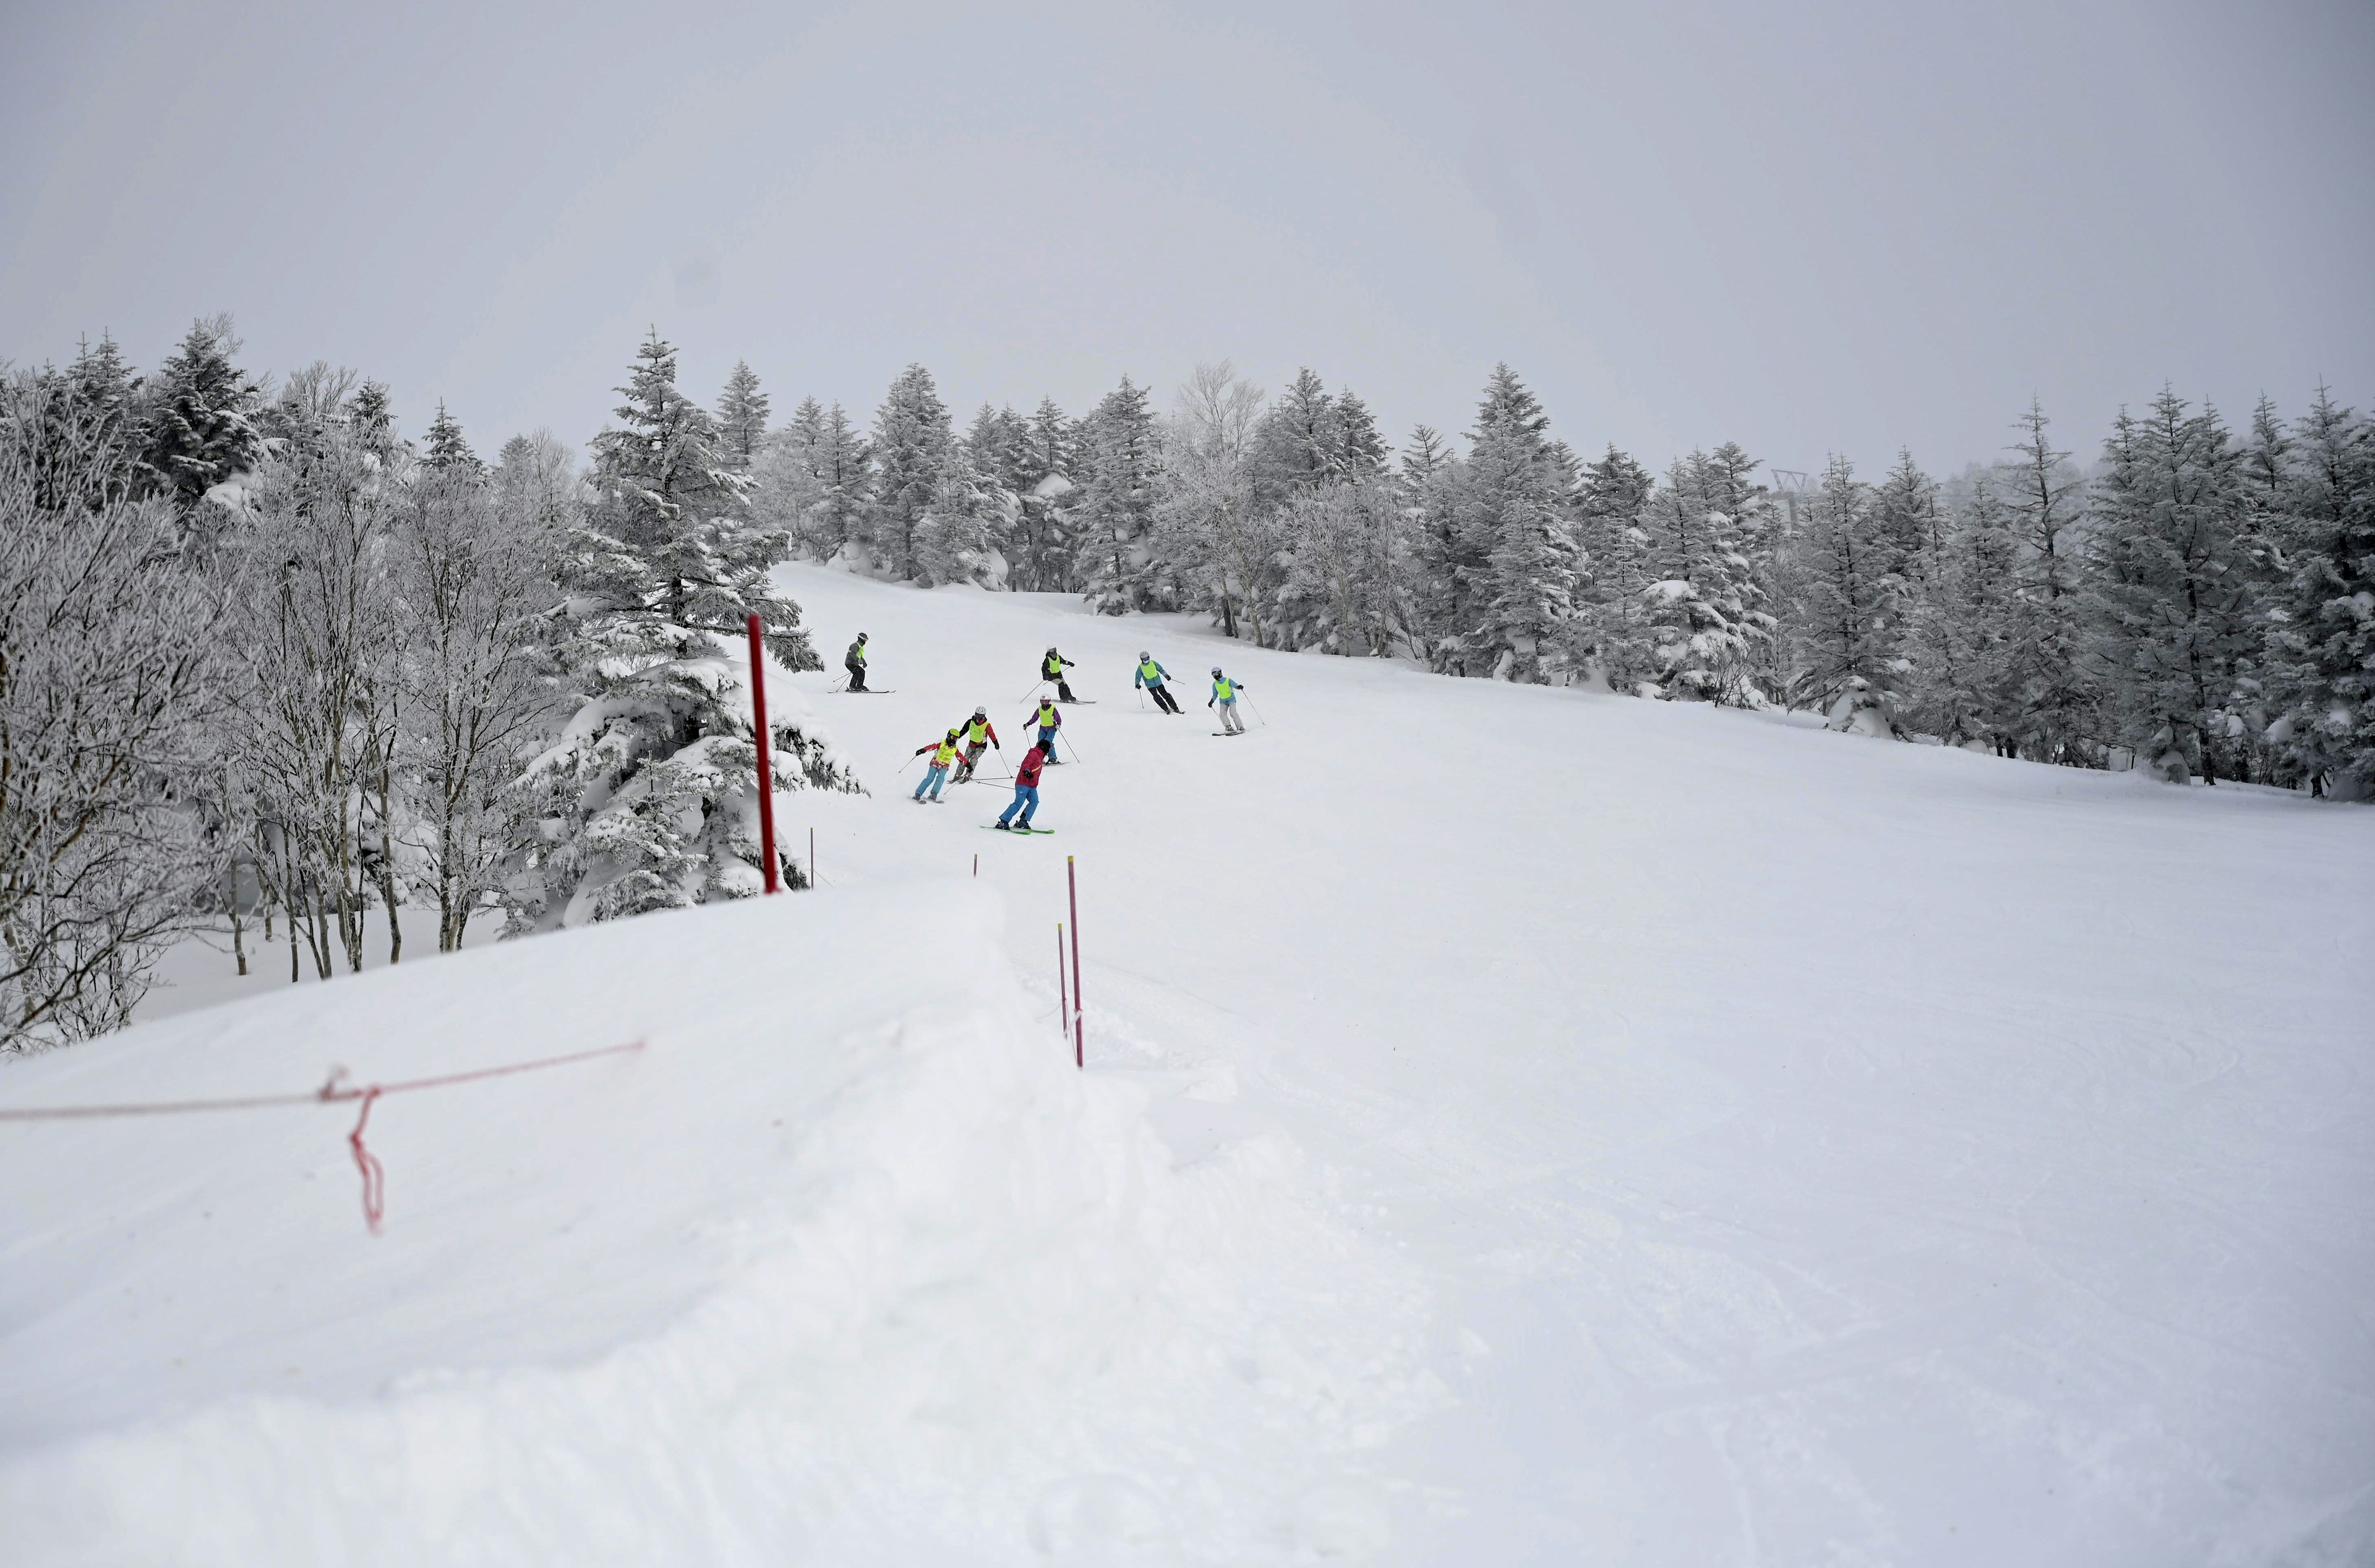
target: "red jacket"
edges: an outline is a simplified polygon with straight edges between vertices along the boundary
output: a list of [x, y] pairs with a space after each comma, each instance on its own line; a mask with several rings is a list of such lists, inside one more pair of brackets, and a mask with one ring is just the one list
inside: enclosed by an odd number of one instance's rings
[[1046, 755], [1035, 747], [1024, 751], [1017, 765], [1014, 779], [1018, 787], [1036, 787], [1039, 783]]

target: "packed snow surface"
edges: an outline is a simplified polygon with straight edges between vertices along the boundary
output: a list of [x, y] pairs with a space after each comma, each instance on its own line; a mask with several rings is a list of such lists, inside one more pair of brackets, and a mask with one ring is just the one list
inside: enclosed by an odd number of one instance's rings
[[[370, 1126], [388, 1177], [385, 1234], [363, 1231], [343, 1104], [145, 1121], [0, 1126], [0, 1556], [12, 1562], [579, 1562], [2317, 1563], [2375, 1558], [2375, 814], [2248, 788], [2185, 789], [1841, 735], [1760, 715], [1430, 677], [1400, 664], [1253, 653], [1185, 617], [1093, 618], [1069, 599], [914, 589], [798, 568], [783, 573], [822, 648], [868, 631], [877, 697], [829, 695], [832, 673], [797, 678], [875, 793], [784, 796], [783, 836], [801, 858], [815, 831], [820, 892], [511, 943], [190, 1013], [0, 1070], [0, 1105], [249, 1093], [443, 1072], [642, 1038], [637, 1054], [382, 1101]], [[986, 703], [1013, 761], [1047, 644], [1081, 662], [1036, 838], [982, 832], [1009, 791], [985, 781], [916, 806], [914, 749]], [[1055, 968], [1067, 854], [1079, 856], [1089, 1070], [1058, 1036]], [[1254, 730], [1211, 748], [1204, 669], [1246, 680]], [[1141, 647], [1171, 668], [1186, 716], [1155, 714], [1129, 687]]]

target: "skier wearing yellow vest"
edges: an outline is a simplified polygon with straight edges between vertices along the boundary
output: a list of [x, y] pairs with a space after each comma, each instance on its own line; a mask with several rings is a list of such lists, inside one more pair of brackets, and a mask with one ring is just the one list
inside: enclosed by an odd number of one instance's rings
[[1165, 683], [1169, 678], [1168, 673], [1149, 653], [1141, 652], [1133, 685], [1143, 687], [1151, 695], [1161, 711], [1176, 715], [1180, 713], [1175, 699], [1167, 690]]
[[986, 746], [1002, 749], [984, 707], [977, 707], [967, 725], [962, 727], [965, 743], [964, 751], [954, 776], [954, 782], [961, 784], [970, 780]]
[[941, 787], [948, 780], [951, 769], [960, 755], [960, 730], [951, 729], [942, 742], [929, 744], [917, 749], [916, 756], [929, 755], [928, 767], [912, 797], [917, 803], [923, 803], [928, 788], [934, 803], [939, 803]]
[[1223, 733], [1235, 735], [1245, 733], [1243, 723], [1237, 713], [1238, 694], [1245, 690], [1245, 683], [1226, 678], [1219, 666], [1213, 666], [1211, 672], [1213, 683], [1212, 696], [1208, 701], [1208, 709], [1217, 704], [1223, 727]]
[[1042, 681], [1054, 683], [1058, 689], [1058, 700], [1066, 702], [1077, 701], [1065, 678], [1064, 671], [1072, 666], [1073, 661], [1062, 658], [1056, 647], [1052, 646], [1046, 650], [1041, 667]]
[[1037, 726], [1036, 749], [1044, 754], [1047, 765], [1060, 765], [1060, 760], [1056, 756], [1058, 732], [1062, 723], [1061, 715], [1053, 699], [1042, 698], [1032, 720]]

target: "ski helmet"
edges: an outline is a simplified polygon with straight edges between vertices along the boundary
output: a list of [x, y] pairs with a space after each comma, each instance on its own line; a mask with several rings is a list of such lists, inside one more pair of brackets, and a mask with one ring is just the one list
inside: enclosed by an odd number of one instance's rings
[[1216, 678], [1220, 677], [1223, 673], [1220, 666], [1213, 666], [1211, 671], [1211, 675]]
[[1151, 654], [1145, 651], [1141, 651], [1140, 657], [1142, 662], [1151, 659]]
[[857, 634], [857, 642], [864, 642], [868, 640], [868, 634], [862, 631]]
[[974, 713], [974, 717], [977, 719], [987, 717], [987, 711], [986, 706], [977, 706]]

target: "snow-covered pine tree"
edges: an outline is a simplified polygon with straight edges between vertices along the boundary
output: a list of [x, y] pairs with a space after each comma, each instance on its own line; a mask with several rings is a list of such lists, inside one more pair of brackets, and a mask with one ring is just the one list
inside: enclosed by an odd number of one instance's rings
[[1856, 479], [1849, 459], [1834, 454], [1827, 465], [1798, 542], [1802, 568], [1793, 650], [1799, 664], [1792, 688], [1824, 710], [1833, 729], [1884, 736], [1898, 736], [1902, 582], [1891, 566], [1904, 557], [1903, 544], [1890, 535], [1871, 487]]
[[1079, 539], [1079, 572], [1083, 595], [1101, 614], [1118, 615], [1157, 605], [1160, 572], [1154, 554], [1154, 509], [1159, 472], [1159, 442], [1146, 392], [1125, 377], [1120, 386], [1103, 399], [1083, 423], [1081, 444], [1087, 474], [1072, 515]]
[[2141, 419], [2122, 410], [2106, 444], [2106, 471], [2098, 489], [2086, 603], [2092, 626], [2087, 657], [2104, 690], [2115, 743], [2132, 749], [2139, 766], [2172, 782], [2233, 776], [2243, 725], [2235, 706], [2237, 666], [2257, 641], [2249, 566], [2241, 547], [2242, 498], [2237, 453], [2215, 410], [2193, 411], [2167, 388]]
[[916, 534], [941, 489], [952, 454], [953, 439], [950, 415], [928, 371], [920, 364], [910, 364], [895, 378], [877, 416], [871, 452], [875, 468], [875, 483], [868, 520], [868, 541], [879, 568], [897, 579], [919, 576]]
[[1282, 505], [1298, 493], [1314, 493], [1336, 477], [1340, 468], [1340, 430], [1335, 402], [1316, 372], [1304, 366], [1267, 408], [1257, 430], [1251, 459], [1258, 505]]
[[468, 443], [462, 427], [450, 414], [441, 399], [426, 433], [421, 461], [433, 469], [454, 470], [471, 475], [482, 474], [484, 466]]
[[1400, 614], [1412, 654], [1443, 669], [1441, 649], [1458, 619], [1453, 563], [1457, 558], [1459, 536], [1455, 502], [1459, 457], [1439, 432], [1426, 424], [1416, 425], [1399, 456], [1394, 482], [1397, 502], [1403, 517]]
[[917, 577], [926, 586], [968, 581], [991, 588], [1003, 587], [1009, 567], [998, 545], [1011, 526], [1015, 507], [1013, 496], [982, 460], [996, 464], [998, 430], [995, 413], [985, 405], [975, 423], [974, 432], [979, 439], [955, 442], [944, 466], [940, 488], [916, 532]]
[[1332, 457], [1338, 477], [1352, 483], [1364, 483], [1384, 472], [1390, 450], [1366, 404], [1347, 387], [1335, 394], [1333, 412]]
[[[755, 759], [742, 628], [745, 614], [759, 613], [774, 662], [790, 670], [819, 668], [793, 603], [771, 588], [767, 573], [779, 557], [780, 538], [750, 518], [742, 477], [728, 470], [715, 451], [714, 421], [676, 387], [677, 352], [654, 333], [641, 348], [613, 428], [597, 437], [588, 512], [568, 533], [561, 561], [566, 619], [562, 654], [576, 707], [557, 742], [527, 769], [526, 783], [542, 793], [544, 851], [510, 885], [514, 930], [544, 929], [757, 892], [762, 885], [756, 832]], [[848, 760], [824, 737], [787, 682], [769, 690], [775, 787], [859, 789]], [[805, 885], [786, 863], [790, 886]]]
[[148, 443], [145, 460], [186, 518], [209, 489], [254, 466], [262, 452], [257, 419], [264, 395], [261, 384], [238, 369], [234, 358], [241, 345], [228, 314], [199, 319], [148, 383], [146, 418]]
[[1613, 691], [1630, 694], [1651, 677], [1653, 668], [1643, 595], [1649, 581], [1645, 513], [1656, 479], [1638, 461], [1610, 444], [1602, 459], [1583, 467], [1577, 506], [1578, 542], [1592, 571], [1571, 635], [1573, 662], [1578, 669], [1596, 671]]
[[1914, 726], [1953, 747], [1982, 742], [2001, 755], [2014, 755], [2020, 707], [2014, 664], [2018, 546], [2008, 513], [1995, 496], [1990, 477], [1981, 473], [1955, 509], [1934, 588], [1917, 607], [1908, 631], [1917, 667]]
[[1547, 437], [1548, 419], [1538, 400], [1505, 362], [1496, 366], [1482, 400], [1464, 472], [1459, 503], [1462, 532], [1486, 544], [1477, 624], [1465, 639], [1468, 654], [1495, 678], [1540, 684], [1565, 675], [1568, 629], [1581, 572], [1569, 514], [1576, 477], [1571, 453]]
[[2022, 694], [2023, 713], [2017, 735], [2019, 754], [2031, 760], [2081, 766], [2101, 766], [2097, 700], [2080, 666], [2086, 634], [2082, 608], [2085, 532], [2085, 481], [2048, 437], [2049, 420], [2035, 399], [2015, 427], [2023, 432], [2010, 460], [1999, 466], [1997, 489], [2022, 545], [2020, 588], [2015, 631], [2013, 678]]
[[1044, 398], [1019, 432], [1010, 480], [1020, 507], [1012, 554], [1013, 585], [1024, 591], [1059, 592], [1076, 589], [1078, 543], [1070, 514], [1076, 501], [1077, 431], [1052, 398]]
[[2273, 594], [2265, 666], [2279, 716], [2269, 737], [2286, 770], [2319, 792], [2357, 800], [2375, 794], [2375, 423], [2336, 404], [2322, 385], [2286, 454], [2286, 486], [2280, 518], [2286, 572]]
[[750, 470], [764, 444], [770, 411], [770, 397], [761, 388], [760, 380], [744, 360], [738, 360], [718, 398], [716, 413], [720, 454], [727, 466], [741, 473]]
[[1885, 574], [1900, 580], [1907, 611], [1933, 589], [1942, 572], [1946, 545], [1946, 527], [1937, 482], [1919, 466], [1908, 449], [1901, 449], [1897, 462], [1871, 491], [1874, 541], [1885, 553], [1881, 564]]
[[1752, 661], [1772, 634], [1772, 617], [1762, 608], [1763, 592], [1743, 543], [1743, 518], [1761, 503], [1762, 490], [1743, 481], [1750, 466], [1734, 444], [1712, 454], [1694, 452], [1673, 461], [1646, 511], [1649, 581], [1642, 595], [1653, 676], [1641, 689], [1647, 694], [1749, 706], [1760, 698], [1751, 676]]

